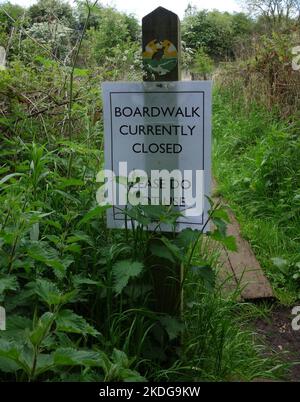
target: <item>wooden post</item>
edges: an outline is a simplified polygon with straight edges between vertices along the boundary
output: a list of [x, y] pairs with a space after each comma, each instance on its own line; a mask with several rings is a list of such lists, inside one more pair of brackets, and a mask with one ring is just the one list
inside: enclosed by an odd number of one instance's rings
[[[144, 70], [144, 81], [177, 81], [181, 79], [180, 62], [181, 43], [180, 30], [180, 22], [178, 16], [172, 12], [162, 7], [159, 7], [143, 18], [142, 23], [143, 60]], [[173, 264], [169, 261], [155, 257], [149, 258], [150, 262], [153, 268], [153, 275], [155, 284], [156, 302], [156, 307], [158, 311], [172, 315], [179, 315], [181, 302], [181, 266]], [[165, 233], [164, 235], [170, 238], [170, 234]]]

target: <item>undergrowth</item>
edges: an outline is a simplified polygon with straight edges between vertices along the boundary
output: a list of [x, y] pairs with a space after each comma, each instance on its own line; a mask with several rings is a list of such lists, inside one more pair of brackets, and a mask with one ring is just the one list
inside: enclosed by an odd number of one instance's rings
[[249, 240], [266, 273], [270, 279], [276, 294], [283, 303], [292, 303], [300, 297], [300, 250], [299, 246], [300, 234], [300, 165], [299, 152], [300, 148], [299, 123], [296, 117], [285, 120], [279, 117], [276, 112], [269, 111], [261, 104], [253, 102], [248, 104], [243, 97], [238, 95], [241, 82], [237, 81], [234, 88], [223, 86], [217, 87], [214, 98], [214, 170], [218, 183], [219, 190], [229, 202], [239, 217], [244, 237]]
[[[255, 378], [277, 378], [283, 374], [283, 365], [278, 365], [275, 357], [263, 358], [262, 349], [252, 332], [243, 326], [238, 303], [233, 299], [224, 299], [216, 284], [216, 257], [213, 250], [200, 253], [201, 232], [189, 230], [166, 237], [159, 230], [159, 222], [176, 222], [177, 214], [163, 208], [139, 207], [127, 211], [127, 217], [134, 225], [134, 230], [107, 230], [105, 216], [106, 208], [96, 205], [96, 175], [102, 160], [100, 149], [85, 146], [81, 141], [58, 140], [58, 147], [26, 142], [19, 138], [2, 138], [0, 197], [0, 243], [0, 301], [7, 313], [7, 331], [0, 331], [0, 361], [1, 379], [8, 381], [115, 381], [251, 380]], [[155, 302], [154, 269], [159, 261], [160, 269], [168, 269], [180, 265], [184, 267], [184, 312], [181, 319], [173, 315], [160, 313]], [[231, 249], [235, 248], [233, 239], [226, 236], [226, 224], [228, 217], [224, 210], [212, 207], [212, 217], [217, 229], [209, 235]], [[152, 222], [157, 222], [157, 232], [144, 231], [145, 227]], [[70, 151], [73, 155], [71, 174], [68, 176]]]

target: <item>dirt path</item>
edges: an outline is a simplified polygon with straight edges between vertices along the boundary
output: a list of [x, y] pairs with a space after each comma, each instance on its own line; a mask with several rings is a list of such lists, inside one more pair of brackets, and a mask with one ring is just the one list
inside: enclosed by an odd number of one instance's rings
[[292, 308], [281, 306], [274, 308], [269, 317], [262, 319], [257, 319], [254, 323], [256, 332], [261, 336], [273, 352], [277, 352], [281, 354], [282, 361], [293, 365], [292, 366], [287, 381], [296, 382], [300, 382], [300, 331], [294, 331], [292, 327], [292, 321], [294, 317], [291, 312]]
[[[230, 252], [224, 249], [221, 250], [220, 259], [222, 266], [220, 273], [220, 279], [226, 282], [225, 291], [227, 293], [234, 292], [237, 288], [241, 288], [241, 300], [246, 300], [259, 301], [259, 299], [269, 299], [271, 302], [275, 300], [271, 286], [264, 274], [262, 269], [250, 245], [241, 235], [240, 227], [238, 222], [232, 211], [228, 207], [228, 211], [231, 223], [228, 225], [227, 234], [235, 237], [238, 248], [237, 252]], [[290, 382], [296, 382], [300, 381], [300, 331], [293, 331], [292, 324], [293, 316], [291, 307], [277, 306], [275, 305], [268, 317], [258, 319], [253, 322], [254, 330], [264, 341], [270, 353], [279, 353], [281, 362], [291, 364], [290, 372], [286, 380]], [[215, 200], [225, 205], [225, 201], [218, 197], [214, 197]], [[215, 180], [213, 183], [213, 192], [217, 187]]]

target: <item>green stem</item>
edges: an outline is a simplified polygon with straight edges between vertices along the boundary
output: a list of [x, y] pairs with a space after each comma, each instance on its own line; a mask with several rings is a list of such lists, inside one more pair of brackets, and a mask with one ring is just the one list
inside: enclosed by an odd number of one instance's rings
[[191, 262], [193, 257], [197, 246], [199, 242], [201, 236], [202, 236], [205, 229], [208, 224], [213, 216], [214, 212], [219, 208], [220, 204], [219, 202], [213, 209], [210, 213], [207, 220], [204, 225], [193, 245], [192, 249], [190, 253], [189, 258], [185, 267], [183, 270], [183, 274], [180, 286], [180, 295], [182, 291], [185, 281], [187, 277], [189, 266], [190, 268]]
[[15, 253], [19, 238], [19, 234], [15, 237], [13, 245], [9, 258], [8, 273], [10, 274], [12, 270], [14, 258], [15, 258]]
[[[93, 3], [92, 7], [90, 6], [88, 1], [86, 1], [88, 12], [82, 32], [79, 41], [73, 60], [71, 68], [69, 83], [69, 91], [68, 114], [68, 136], [70, 140], [72, 136], [72, 119], [73, 97], [73, 92], [74, 76], [74, 72], [78, 57], [81, 47], [84, 36], [86, 32], [88, 23], [91, 15], [91, 8], [95, 6], [97, 4], [98, 0], [97, 0]], [[71, 153], [69, 158], [68, 171], [68, 178], [70, 177], [73, 160], [73, 153]]]

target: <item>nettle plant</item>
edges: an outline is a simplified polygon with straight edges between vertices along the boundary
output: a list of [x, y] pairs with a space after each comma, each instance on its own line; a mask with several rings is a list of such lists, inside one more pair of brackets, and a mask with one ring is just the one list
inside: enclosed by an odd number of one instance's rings
[[[186, 330], [180, 318], [156, 312], [153, 269], [159, 259], [161, 269], [182, 265], [185, 280], [190, 270], [196, 271], [208, 290], [214, 287], [215, 271], [199, 257], [199, 245], [202, 232], [187, 229], [178, 234], [164, 235], [159, 228], [163, 222], [175, 226], [179, 213], [167, 207], [136, 206], [125, 209], [126, 219], [131, 221], [131, 229], [110, 231], [106, 228], [105, 217], [106, 207], [97, 205], [95, 200], [96, 188], [95, 175], [90, 164], [92, 151], [81, 146], [80, 153], [74, 143], [71, 176], [69, 166], [69, 147], [49, 150], [42, 146], [23, 143], [17, 140], [6, 140], [6, 163], [1, 166], [0, 195], [0, 305], [6, 309], [7, 331], [0, 331], [0, 369], [3, 379], [23, 381], [47, 380], [112, 381], [141, 381], [147, 378], [154, 378], [157, 367], [170, 367], [179, 357], [173, 342]], [[215, 230], [207, 235], [231, 248], [235, 248], [234, 239], [226, 236], [226, 224], [228, 217], [225, 210], [212, 206], [210, 218], [214, 222]], [[156, 230], [150, 232], [144, 229], [155, 222]]]

